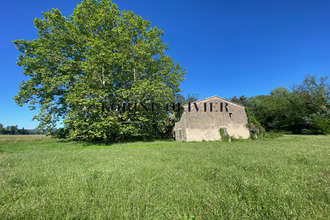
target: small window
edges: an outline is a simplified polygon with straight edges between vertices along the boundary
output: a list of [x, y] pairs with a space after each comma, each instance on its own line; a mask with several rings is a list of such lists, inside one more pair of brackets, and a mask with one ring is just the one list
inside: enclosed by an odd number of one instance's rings
[[179, 141], [182, 141], [182, 132], [183, 131], [179, 130], [178, 135]]
[[228, 136], [228, 133], [227, 128], [221, 128], [219, 129], [223, 129], [224, 132], [223, 135]]
[[230, 113], [229, 114], [230, 119], [233, 119], [233, 115], [234, 114]]

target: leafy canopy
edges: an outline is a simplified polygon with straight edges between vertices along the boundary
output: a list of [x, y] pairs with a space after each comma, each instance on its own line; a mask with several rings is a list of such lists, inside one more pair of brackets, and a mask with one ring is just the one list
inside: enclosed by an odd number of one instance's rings
[[14, 98], [18, 105], [28, 104], [31, 109], [39, 108], [41, 112], [33, 118], [40, 121], [38, 128], [44, 130], [50, 131], [54, 129], [57, 122], [63, 120], [68, 137], [75, 139], [113, 139], [141, 135], [152, 135], [164, 133], [166, 129], [168, 111], [160, 109], [156, 112], [144, 111], [130, 112], [116, 111], [104, 112], [101, 108], [110, 103], [169, 103], [174, 101], [185, 72], [170, 56], [164, 54], [168, 49], [168, 45], [162, 42], [163, 31], [156, 27], [152, 27], [151, 23], [130, 11], [119, 11], [117, 5], [108, 0], [84, 0], [77, 6], [69, 17], [64, 17], [57, 8], [43, 13], [43, 18], [34, 19], [35, 26], [38, 31], [38, 38], [33, 40], [15, 40], [14, 42], [18, 50], [23, 54], [19, 56], [18, 66], [23, 67], [24, 74], [30, 78], [20, 84], [20, 90]]
[[327, 76], [318, 78], [312, 75], [306, 75], [304, 79], [301, 83], [292, 85], [291, 90], [281, 87], [272, 90], [269, 95], [263, 95], [247, 98], [243, 96], [239, 98], [234, 97], [230, 100], [245, 105], [249, 111], [249, 121], [252, 118], [257, 121], [268, 131], [281, 131], [294, 133], [317, 134], [330, 134], [330, 93], [328, 80]]

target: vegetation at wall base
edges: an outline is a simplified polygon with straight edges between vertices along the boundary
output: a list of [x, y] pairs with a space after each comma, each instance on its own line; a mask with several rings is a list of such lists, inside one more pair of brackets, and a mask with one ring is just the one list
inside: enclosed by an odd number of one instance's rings
[[328, 219], [330, 207], [329, 200], [329, 150], [330, 136], [299, 135], [287, 135], [274, 139], [263, 138], [254, 141], [250, 140], [227, 142], [218, 141], [210, 142], [193, 142], [157, 141], [111, 144], [113, 145], [71, 142], [62, 142], [55, 139], [39, 136], [8, 136], [0, 136], [0, 219], [179, 219], [192, 217], [199, 219]]
[[249, 130], [250, 134], [250, 138], [253, 139], [262, 138], [266, 132], [266, 131], [262, 126], [260, 123], [250, 111], [247, 107], [246, 109], [246, 113], [248, 118], [248, 122], [247, 127]]
[[221, 141], [228, 142], [229, 142], [230, 138], [228, 134], [225, 130], [224, 128], [220, 128], [219, 131], [221, 139]]

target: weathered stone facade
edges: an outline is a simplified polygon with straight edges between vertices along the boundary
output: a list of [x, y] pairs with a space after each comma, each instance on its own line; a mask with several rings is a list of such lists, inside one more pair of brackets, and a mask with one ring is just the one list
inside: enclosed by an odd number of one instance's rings
[[175, 139], [178, 141], [184, 141], [221, 140], [219, 129], [224, 128], [228, 135], [237, 138], [248, 138], [250, 134], [247, 127], [248, 119], [245, 111], [245, 107], [217, 96], [213, 96], [208, 98], [200, 100], [190, 104], [190, 107], [188, 104], [184, 106], [184, 111], [179, 122], [175, 123], [174, 131]]

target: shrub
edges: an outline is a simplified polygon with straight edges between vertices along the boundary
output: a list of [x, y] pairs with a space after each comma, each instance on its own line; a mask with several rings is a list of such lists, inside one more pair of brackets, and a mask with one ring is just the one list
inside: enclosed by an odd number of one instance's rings
[[250, 138], [254, 140], [254, 139], [261, 138], [263, 137], [266, 131], [262, 126], [260, 123], [248, 109], [246, 109], [246, 113], [248, 118], [248, 122], [247, 127], [249, 129], [250, 133]]
[[330, 132], [330, 120], [329, 115], [323, 114], [316, 114], [312, 116], [313, 123], [313, 127], [314, 133], [319, 134], [329, 134]]
[[265, 133], [263, 137], [266, 138], [271, 138], [272, 139], [277, 138], [283, 136], [283, 134], [273, 132], [272, 130], [271, 132], [269, 132]]
[[229, 142], [230, 139], [228, 134], [226, 130], [224, 128], [220, 128], [219, 130], [221, 138], [221, 140], [225, 142]]
[[63, 128], [59, 128], [51, 132], [51, 136], [57, 138], [61, 138], [63, 139], [68, 137], [68, 129]]

